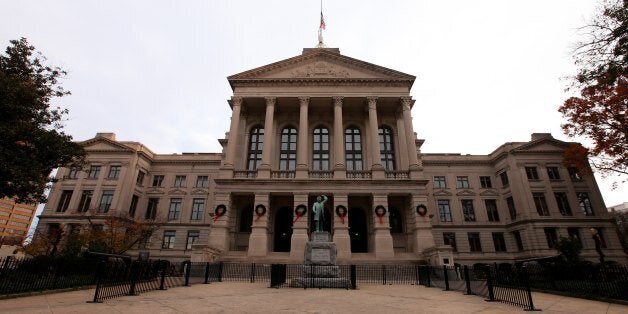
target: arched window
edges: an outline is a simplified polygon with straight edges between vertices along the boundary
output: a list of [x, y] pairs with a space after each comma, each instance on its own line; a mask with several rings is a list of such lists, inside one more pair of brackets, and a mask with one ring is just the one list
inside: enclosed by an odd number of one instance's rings
[[297, 140], [297, 132], [295, 128], [283, 128], [281, 135], [281, 142], [280, 151], [279, 170], [295, 170], [296, 166]]
[[327, 128], [321, 128], [323, 127], [314, 129], [313, 136], [313, 147], [312, 151], [313, 155], [313, 170], [329, 170], [329, 132]]
[[385, 169], [390, 171], [395, 170], [395, 155], [393, 143], [393, 133], [391, 129], [386, 127], [382, 127], [378, 129], [379, 137], [380, 149], [381, 159], [382, 165]]
[[[247, 170], [257, 170], [261, 162], [262, 156], [264, 137], [264, 128], [258, 126], [253, 128], [250, 133], [248, 149], [247, 166]], [[235, 146], [235, 143], [230, 144]]]
[[362, 170], [362, 154], [361, 139], [360, 132], [358, 128], [347, 128], [345, 131], [345, 146], [346, 166], [347, 170], [351, 171], [354, 170]]

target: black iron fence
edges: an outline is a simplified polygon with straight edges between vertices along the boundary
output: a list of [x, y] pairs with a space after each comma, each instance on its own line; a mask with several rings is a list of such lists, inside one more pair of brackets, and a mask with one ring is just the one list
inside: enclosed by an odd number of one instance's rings
[[86, 258], [65, 258], [45, 256], [40, 256], [33, 258], [21, 258], [7, 257], [0, 260], [0, 295], [12, 295], [31, 292], [71, 288], [77, 287], [94, 285], [96, 281], [96, 277], [95, 260]]

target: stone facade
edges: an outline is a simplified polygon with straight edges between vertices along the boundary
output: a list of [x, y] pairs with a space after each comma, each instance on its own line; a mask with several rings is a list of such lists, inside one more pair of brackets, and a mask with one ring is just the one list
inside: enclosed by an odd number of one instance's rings
[[[420, 151], [423, 140], [417, 138], [410, 115], [414, 102], [409, 93], [416, 77], [342, 55], [337, 48], [304, 49], [301, 55], [227, 77], [234, 94], [228, 102], [232, 109], [231, 125], [220, 153], [155, 154], [140, 143], [117, 141], [112, 133], [102, 133], [82, 143], [88, 153], [89, 166], [80, 172], [62, 168], [40, 220], [39, 228], [66, 228], [70, 225], [85, 223], [84, 210], [96, 210], [96, 216], [130, 212], [138, 221], [150, 217], [153, 209], [167, 223], [146, 243], [128, 252], [133, 255], [149, 252], [151, 258], [302, 263], [312, 225], [311, 208], [318, 195], [327, 195], [325, 230], [331, 233], [339, 263], [364, 262], [406, 262], [427, 261], [432, 264], [472, 264], [478, 262], [509, 262], [557, 255], [551, 244], [562, 235], [581, 238], [584, 258], [595, 260], [594, 244], [587, 230], [592, 227], [600, 229], [607, 243], [606, 255], [609, 260], [626, 261], [594, 177], [580, 175], [562, 165], [562, 153], [569, 144], [555, 139], [549, 134], [533, 134], [529, 142], [504, 144], [488, 155], [424, 154]], [[68, 209], [62, 212], [55, 210], [65, 191], [72, 191]], [[91, 191], [91, 202], [84, 200], [85, 191]]]

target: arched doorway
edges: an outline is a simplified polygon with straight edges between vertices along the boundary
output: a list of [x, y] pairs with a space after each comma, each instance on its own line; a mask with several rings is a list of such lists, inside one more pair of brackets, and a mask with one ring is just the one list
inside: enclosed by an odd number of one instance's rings
[[368, 239], [367, 220], [366, 215], [364, 210], [360, 208], [351, 208], [349, 211], [349, 230], [351, 245], [351, 253], [364, 253], [368, 252]]
[[291, 241], [293, 218], [293, 213], [292, 208], [288, 207], [282, 207], [277, 210], [275, 216], [274, 237], [274, 241], [273, 252], [290, 252], [291, 246]]

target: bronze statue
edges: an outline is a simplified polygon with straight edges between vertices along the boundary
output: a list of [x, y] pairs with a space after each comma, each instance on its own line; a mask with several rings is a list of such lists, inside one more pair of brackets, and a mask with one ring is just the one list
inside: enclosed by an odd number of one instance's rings
[[318, 232], [322, 232], [323, 230], [323, 226], [325, 218], [325, 214], [324, 205], [328, 198], [324, 195], [321, 195], [317, 197], [317, 201], [313, 204], [312, 209], [314, 219], [315, 223], [315, 231]]

